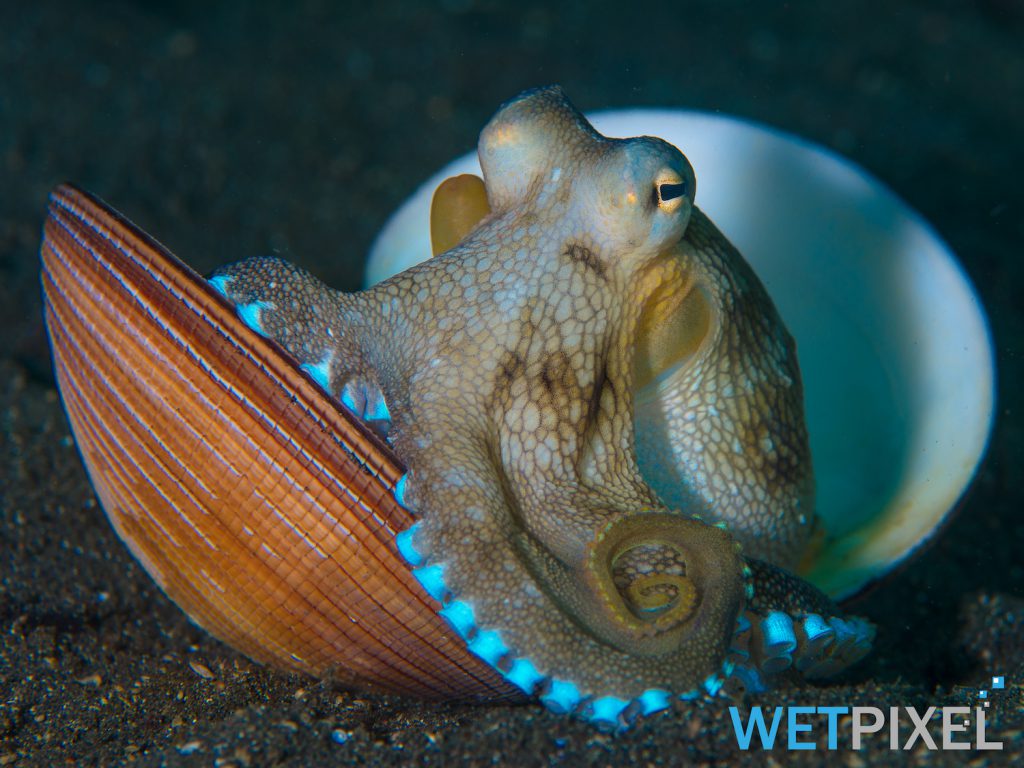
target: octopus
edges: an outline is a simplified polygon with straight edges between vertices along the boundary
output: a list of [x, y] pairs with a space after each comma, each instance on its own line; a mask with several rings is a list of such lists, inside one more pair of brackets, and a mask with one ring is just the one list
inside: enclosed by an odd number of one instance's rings
[[[584, 701], [593, 720], [612, 721], [626, 711], [657, 711], [676, 699], [717, 692], [730, 676], [757, 691], [786, 669], [814, 678], [839, 671], [868, 653], [874, 628], [862, 619], [846, 617], [829, 598], [794, 573], [821, 538], [814, 511], [814, 484], [795, 346], [764, 288], [740, 254], [694, 203], [697, 179], [681, 151], [656, 137], [613, 139], [598, 134], [556, 86], [526, 92], [502, 106], [480, 135], [479, 154], [484, 180], [479, 192], [450, 201], [451, 241], [435, 257], [360, 293], [341, 293], [280, 258], [252, 258], [220, 269], [209, 279], [249, 326], [282, 345], [321, 386], [383, 434], [409, 470], [396, 489], [397, 500], [419, 518], [415, 526], [399, 535], [398, 546], [424, 588], [442, 603], [440, 611], [475, 654], [555, 710], [576, 711]], [[665, 434], [637, 433], [638, 413], [653, 414]], [[671, 493], [652, 488], [651, 474], [670, 478]]]

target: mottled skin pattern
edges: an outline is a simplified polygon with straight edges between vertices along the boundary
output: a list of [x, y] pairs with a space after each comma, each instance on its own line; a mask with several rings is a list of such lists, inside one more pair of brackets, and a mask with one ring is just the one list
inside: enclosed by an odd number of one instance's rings
[[700, 512], [710, 521], [726, 520], [747, 554], [793, 569], [806, 554], [815, 532], [813, 472], [803, 416], [803, 395], [794, 344], [759, 280], [735, 249], [699, 210], [695, 210], [685, 237], [676, 253], [678, 267], [703, 294], [710, 309], [710, 327], [699, 348], [683, 365], [675, 366], [637, 394], [637, 446], [645, 476], [651, 479], [664, 502], [674, 507]]
[[[609, 140], [597, 134], [556, 88], [526, 93], [505, 105], [481, 133], [480, 154], [491, 212], [457, 247], [360, 294], [340, 294], [279, 259], [252, 259], [218, 271], [217, 280], [233, 303], [258, 307], [258, 326], [305, 364], [320, 366], [334, 395], [345, 393], [358, 410], [383, 396], [389, 413], [388, 438], [410, 470], [406, 503], [423, 518], [415, 545], [430, 562], [445, 563], [445, 587], [472, 606], [479, 626], [497, 629], [515, 654], [528, 657], [543, 674], [573, 681], [587, 694], [632, 697], [653, 686], [682, 694], [721, 669], [740, 614], [763, 568], [749, 569], [739, 550], [791, 567], [811, 539], [812, 482], [794, 347], [757, 279], [711, 222], [692, 205], [696, 180], [681, 152], [658, 139]], [[835, 611], [826, 598], [782, 570], [772, 569], [756, 599], [757, 610]], [[637, 445], [677, 488], [668, 507], [639, 471]], [[637, 436], [636, 411], [662, 413], [671, 435]], [[640, 336], [661, 350], [652, 363], [636, 345]], [[693, 518], [697, 514], [730, 522], [732, 533]], [[626, 589], [640, 575], [649, 604]]]

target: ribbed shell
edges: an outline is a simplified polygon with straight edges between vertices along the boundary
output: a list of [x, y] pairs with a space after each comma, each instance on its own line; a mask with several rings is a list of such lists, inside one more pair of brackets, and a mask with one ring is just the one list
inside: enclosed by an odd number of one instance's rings
[[45, 312], [59, 388], [85, 465], [109, 518], [137, 558], [171, 598], [204, 628], [257, 661], [321, 676], [329, 673], [347, 683], [434, 698], [511, 698], [516, 690], [472, 654], [437, 614], [438, 604], [424, 592], [397, 552], [393, 537], [415, 521], [393, 498], [393, 487], [405, 469], [385, 444], [308, 379], [285, 352], [241, 323], [233, 310], [200, 276], [104, 203], [73, 187], [63, 185], [52, 194], [42, 249]]

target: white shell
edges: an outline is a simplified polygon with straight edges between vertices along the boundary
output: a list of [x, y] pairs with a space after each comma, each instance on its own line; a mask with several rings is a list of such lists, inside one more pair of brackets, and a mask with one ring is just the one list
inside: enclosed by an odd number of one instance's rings
[[[701, 112], [641, 109], [588, 115], [597, 130], [608, 136], [657, 135], [681, 148], [698, 174], [697, 204], [737, 246], [760, 276], [796, 341], [805, 387], [807, 420], [817, 483], [817, 506], [828, 535], [824, 546], [804, 575], [835, 598], [848, 596], [890, 569], [931, 536], [964, 493], [984, 452], [992, 422], [994, 402], [994, 360], [987, 322], [978, 298], [952, 253], [919, 215], [863, 170], [819, 146], [763, 126]], [[455, 160], [430, 179], [392, 217], [374, 244], [366, 272], [369, 285], [429, 257], [429, 205], [434, 190], [444, 178], [460, 173], [481, 173], [474, 154]]]

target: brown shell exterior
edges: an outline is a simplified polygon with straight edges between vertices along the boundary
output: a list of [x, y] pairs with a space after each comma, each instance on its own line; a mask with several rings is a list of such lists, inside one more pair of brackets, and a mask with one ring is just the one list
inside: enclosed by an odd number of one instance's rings
[[77, 443], [101, 502], [116, 530], [165, 592], [201, 626], [257, 661], [361, 686], [433, 698], [507, 699], [517, 696], [515, 689], [475, 656], [436, 613], [440, 605], [425, 593], [396, 550], [394, 536], [415, 521], [393, 498], [393, 489], [405, 468], [384, 443], [307, 378], [284, 351], [248, 328], [205, 280], [123, 217], [86, 193], [66, 185], [52, 193], [42, 248], [45, 312], [57, 380]]

